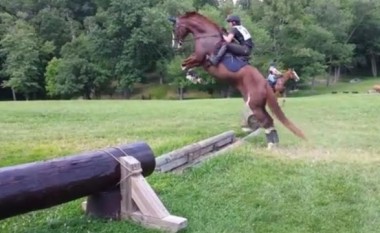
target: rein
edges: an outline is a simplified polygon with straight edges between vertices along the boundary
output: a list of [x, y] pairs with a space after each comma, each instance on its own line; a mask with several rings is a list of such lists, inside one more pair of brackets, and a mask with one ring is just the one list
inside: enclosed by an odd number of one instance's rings
[[219, 37], [222, 35], [220, 34], [212, 34], [210, 35], [206, 35], [194, 37], [195, 40], [202, 38], [215, 37]]
[[220, 34], [212, 34], [210, 35], [203, 35], [191, 38], [192, 39], [181, 40], [179, 41], [185, 42], [193, 40], [193, 39], [196, 40], [203, 38], [214, 37], [219, 37], [222, 35]]

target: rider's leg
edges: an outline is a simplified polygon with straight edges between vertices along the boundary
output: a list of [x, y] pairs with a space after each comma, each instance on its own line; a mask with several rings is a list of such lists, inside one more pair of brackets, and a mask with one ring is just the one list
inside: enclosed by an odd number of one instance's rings
[[216, 55], [212, 54], [211, 55], [209, 59], [209, 60], [213, 65], [217, 65], [218, 64], [220, 60], [224, 55], [227, 50], [227, 44], [223, 44], [219, 49]]
[[267, 82], [268, 82], [270, 86], [273, 86], [273, 84], [272, 80], [268, 79], [267, 78]]
[[229, 43], [227, 46], [229, 51], [234, 54], [238, 56], [249, 56], [251, 53], [251, 49], [249, 47], [242, 45], [234, 43]]

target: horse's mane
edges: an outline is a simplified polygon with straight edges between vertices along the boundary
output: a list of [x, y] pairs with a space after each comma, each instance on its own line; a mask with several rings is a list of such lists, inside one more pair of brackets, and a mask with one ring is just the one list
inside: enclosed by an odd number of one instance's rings
[[220, 31], [221, 30], [220, 26], [217, 25], [217, 24], [206, 17], [195, 11], [189, 11], [191, 12], [187, 12], [180, 18], [185, 18], [198, 17], [207, 22], [211, 25], [215, 27], [216, 29]]

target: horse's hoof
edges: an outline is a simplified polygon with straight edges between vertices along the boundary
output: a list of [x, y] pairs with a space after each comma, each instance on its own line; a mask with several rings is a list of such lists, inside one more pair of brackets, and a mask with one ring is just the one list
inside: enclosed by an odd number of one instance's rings
[[193, 83], [193, 84], [197, 84], [198, 80], [197, 82], [197, 78], [189, 74], [187, 76], [186, 74], [186, 79], [187, 79]]
[[259, 135], [261, 131], [261, 129], [260, 128], [255, 130], [255, 131], [251, 129], [244, 127], [242, 129], [243, 131], [246, 130], [248, 131], [244, 131], [249, 134], [242, 138], [244, 139], [241, 140], [247, 140], [254, 137]]
[[279, 144], [275, 143], [270, 142], [269, 144], [268, 142], [267, 149], [270, 150], [274, 149], [278, 147], [278, 145]]
[[248, 133], [254, 132], [253, 131], [251, 128], [247, 127], [243, 127], [241, 128], [243, 132]]

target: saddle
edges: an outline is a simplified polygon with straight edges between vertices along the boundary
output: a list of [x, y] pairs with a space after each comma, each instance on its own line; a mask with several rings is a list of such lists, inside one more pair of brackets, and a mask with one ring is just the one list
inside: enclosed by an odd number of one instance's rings
[[277, 80], [273, 82], [269, 80], [267, 80], [268, 83], [273, 90], [274, 91], [275, 91], [275, 87], [277, 82]]
[[[225, 67], [231, 72], [236, 72], [240, 70], [243, 67], [247, 65], [249, 65], [249, 61], [251, 57], [252, 56], [245, 56], [237, 55], [233, 53], [230, 51], [226, 51], [222, 58], [221, 57], [220, 63], [224, 64]], [[217, 50], [225, 43], [223, 42], [222, 42], [217, 46]]]

